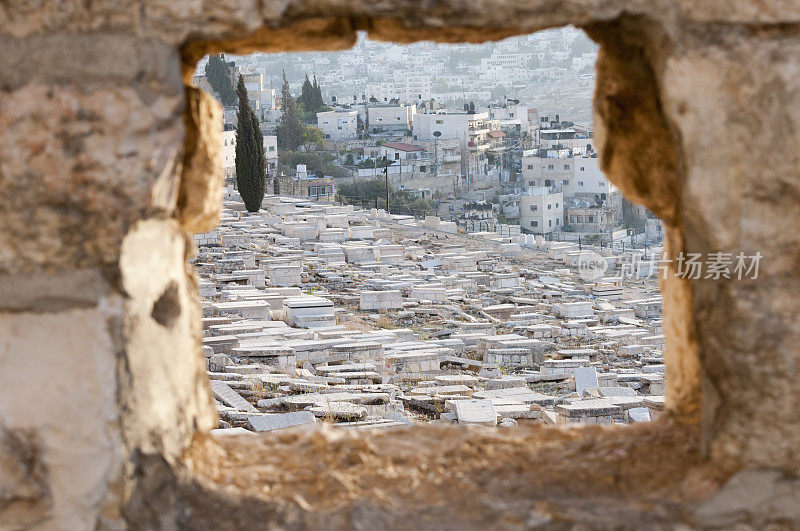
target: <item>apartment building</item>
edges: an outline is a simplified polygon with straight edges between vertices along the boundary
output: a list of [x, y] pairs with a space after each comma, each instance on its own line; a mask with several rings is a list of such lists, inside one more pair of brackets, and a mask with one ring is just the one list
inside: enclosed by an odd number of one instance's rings
[[583, 199], [576, 197], [565, 200], [564, 217], [565, 230], [584, 233], [609, 234], [623, 226], [623, 219], [622, 198], [620, 192], [616, 191], [604, 199]]
[[277, 109], [277, 95], [275, 90], [264, 87], [264, 75], [260, 72], [249, 72], [247, 73], [242, 73], [243, 80], [248, 93], [248, 99], [251, 107], [258, 115], [263, 111]]
[[561, 230], [563, 223], [564, 209], [562, 193], [550, 187], [533, 187], [525, 190], [520, 197], [519, 204], [519, 222], [521, 230], [525, 232], [540, 235], [550, 234]]
[[412, 129], [413, 125], [413, 119], [416, 112], [416, 105], [394, 104], [377, 104], [375, 105], [369, 105], [366, 109], [366, 114], [367, 130], [370, 134], [383, 133], [404, 133]]
[[543, 128], [538, 131], [538, 145], [544, 149], [571, 149], [574, 153], [589, 154], [593, 148], [593, 133], [579, 128], [570, 127], [568, 128]]
[[599, 166], [599, 160], [596, 156], [588, 157], [574, 154], [571, 149], [543, 149], [523, 152], [522, 163], [522, 186], [527, 187], [534, 187], [547, 186], [558, 187], [563, 193], [566, 199], [577, 195], [596, 196], [603, 199], [615, 189], [606, 178]]
[[358, 110], [343, 109], [321, 112], [317, 112], [318, 127], [323, 133], [325, 139], [336, 140], [345, 140], [358, 138]]

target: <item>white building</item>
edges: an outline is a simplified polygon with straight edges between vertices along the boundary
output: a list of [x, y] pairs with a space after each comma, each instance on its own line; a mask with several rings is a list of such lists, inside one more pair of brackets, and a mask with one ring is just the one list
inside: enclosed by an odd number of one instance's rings
[[563, 186], [563, 190], [565, 197], [583, 194], [587, 194], [596, 195], [603, 199], [609, 194], [616, 189], [607, 179], [599, 166], [599, 158], [595, 157], [583, 157], [579, 156], [572, 159], [572, 165], [574, 169], [574, 175], [568, 184]]
[[534, 187], [526, 190], [520, 197], [519, 206], [520, 228], [525, 232], [544, 235], [560, 230], [563, 224], [563, 196], [561, 192], [554, 192], [552, 188], [542, 187]]
[[570, 149], [533, 150], [525, 152], [522, 159], [522, 187], [554, 187], [563, 192], [565, 198], [570, 198], [576, 195], [595, 195], [603, 199], [615, 189], [607, 179], [599, 167], [599, 159], [595, 157], [574, 156]]
[[273, 135], [263, 135], [263, 143], [266, 162], [266, 168], [268, 172], [271, 171], [277, 170], [278, 160], [277, 136]]
[[538, 132], [538, 140], [541, 148], [548, 149], [562, 147], [560, 148], [570, 149], [575, 153], [588, 154], [590, 145], [593, 149], [593, 134], [576, 128], [564, 128], [562, 129], [540, 129]]
[[323, 133], [325, 139], [336, 140], [348, 140], [358, 138], [358, 110], [334, 110], [317, 113], [318, 127]]
[[385, 143], [380, 146], [380, 157], [386, 157], [388, 161], [402, 160], [407, 160], [411, 159], [416, 160], [422, 157], [423, 151], [422, 147], [400, 142], [393, 142], [389, 143]]
[[257, 114], [264, 110], [271, 110], [276, 108], [276, 90], [265, 88], [264, 83], [263, 74], [259, 72], [242, 73], [243, 78], [248, 94], [248, 99], [251, 107]]
[[[433, 133], [437, 132], [441, 133], [438, 139], [449, 139], [456, 138], [466, 144], [468, 135], [470, 119], [477, 117], [478, 114], [469, 115], [465, 112], [441, 111], [432, 113], [416, 114], [413, 118], [413, 131], [415, 139], [424, 140], [433, 140], [436, 138]], [[483, 118], [488, 117], [487, 113], [482, 113]]]
[[414, 115], [414, 127], [413, 131], [415, 139], [424, 140], [432, 140], [436, 139], [435, 132], [440, 132], [439, 140], [457, 138], [469, 147], [471, 151], [475, 150], [484, 151], [490, 147], [491, 141], [490, 131], [499, 131], [499, 121], [490, 119], [488, 112], [469, 113], [461, 111], [439, 111], [432, 113], [418, 114]]
[[404, 132], [413, 128], [413, 118], [416, 113], [416, 105], [394, 104], [379, 105], [368, 106], [367, 111], [367, 120], [368, 132], [373, 133], [388, 131]]
[[235, 178], [236, 137], [236, 130], [232, 128], [228, 128], [222, 132], [222, 147], [223, 169], [225, 179], [227, 180]]

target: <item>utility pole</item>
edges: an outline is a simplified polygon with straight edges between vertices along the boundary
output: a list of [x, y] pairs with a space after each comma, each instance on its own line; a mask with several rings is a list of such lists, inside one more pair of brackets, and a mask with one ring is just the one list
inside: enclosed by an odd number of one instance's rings
[[389, 162], [386, 156], [384, 155], [383, 160], [385, 164], [384, 171], [385, 176], [386, 196], [386, 211], [388, 215], [390, 213], [389, 208], [390, 191], [389, 184], [388, 172]]
[[433, 131], [434, 141], [434, 177], [438, 179], [438, 138], [443, 134], [439, 131]]

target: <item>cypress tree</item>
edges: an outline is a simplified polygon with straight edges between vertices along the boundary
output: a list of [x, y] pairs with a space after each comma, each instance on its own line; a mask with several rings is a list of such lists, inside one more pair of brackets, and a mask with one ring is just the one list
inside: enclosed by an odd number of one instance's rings
[[228, 71], [228, 66], [222, 55], [211, 55], [205, 67], [205, 74], [208, 81], [214, 91], [218, 94], [222, 104], [227, 107], [233, 106], [236, 101], [236, 95], [233, 88], [233, 84]]
[[282, 99], [282, 114], [280, 122], [276, 129], [278, 146], [282, 150], [292, 151], [296, 150], [302, 143], [302, 135], [303, 127], [297, 114], [296, 103], [289, 90], [289, 85], [284, 72], [283, 76]]
[[304, 82], [301, 90], [301, 94], [298, 100], [304, 107], [305, 111], [316, 112], [315, 103], [315, 98], [314, 89], [311, 83], [307, 74], [306, 73]]
[[314, 94], [315, 112], [319, 111], [324, 107], [324, 103], [321, 92], [321, 88], [316, 79], [316, 75], [314, 75], [312, 88], [313, 86]]
[[249, 212], [257, 212], [260, 208], [264, 196], [266, 184], [266, 172], [263, 139], [256, 116], [250, 106], [246, 88], [241, 74], [238, 79], [236, 92], [238, 99], [236, 157], [235, 156], [236, 176], [238, 190]]

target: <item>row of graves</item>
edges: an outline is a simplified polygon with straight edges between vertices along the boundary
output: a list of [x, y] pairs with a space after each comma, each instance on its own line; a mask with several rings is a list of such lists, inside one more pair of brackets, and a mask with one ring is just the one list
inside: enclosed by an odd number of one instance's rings
[[660, 304], [656, 281], [618, 279], [618, 297], [599, 297], [577, 274], [574, 266], [543, 248], [522, 251], [518, 243], [491, 233], [472, 235], [482, 241], [476, 246], [465, 237], [444, 239], [435, 245], [417, 235], [424, 222], [379, 212], [268, 195], [259, 213], [247, 213], [235, 192], [227, 191], [220, 228], [194, 237], [198, 249], [194, 261], [203, 308], [203, 346], [220, 423], [215, 435], [269, 431], [326, 421], [338, 429], [390, 428], [425, 422], [509, 426], [524, 422], [555, 424], [610, 424], [649, 421], [658, 416], [664, 407], [663, 337], [661, 333]]

